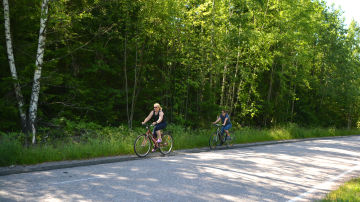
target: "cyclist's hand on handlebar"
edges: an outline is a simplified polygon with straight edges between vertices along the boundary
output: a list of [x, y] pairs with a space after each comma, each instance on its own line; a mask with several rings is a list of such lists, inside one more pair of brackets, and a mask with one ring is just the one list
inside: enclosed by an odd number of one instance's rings
[[145, 125], [145, 122], [141, 122], [142, 125]]
[[152, 124], [154, 127], [157, 123], [158, 122], [153, 122]]

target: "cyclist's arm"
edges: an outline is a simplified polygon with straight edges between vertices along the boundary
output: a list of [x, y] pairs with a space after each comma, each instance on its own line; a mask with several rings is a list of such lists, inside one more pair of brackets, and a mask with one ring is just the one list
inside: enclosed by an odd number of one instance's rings
[[216, 121], [212, 123], [214, 124], [218, 123], [221, 119], [219, 116]]
[[224, 121], [225, 122], [221, 124], [223, 125], [224, 127], [226, 122], [227, 124], [228, 117], [226, 117]]
[[154, 112], [152, 110], [142, 123], [143, 124], [144, 124], [150, 120], [153, 115]]
[[161, 110], [159, 113], [159, 118], [156, 122], [156, 124], [160, 123], [163, 119], [163, 116], [164, 114]]

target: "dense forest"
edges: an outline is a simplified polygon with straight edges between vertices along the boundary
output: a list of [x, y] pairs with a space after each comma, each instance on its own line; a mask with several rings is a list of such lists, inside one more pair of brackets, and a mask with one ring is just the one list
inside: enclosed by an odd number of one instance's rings
[[[270, 127], [291, 122], [303, 126], [356, 127], [360, 116], [360, 56], [360, 28], [355, 21], [346, 27], [339, 10], [326, 6], [326, 1], [312, 0], [107, 0], [9, 0], [7, 10], [3, 0], [0, 24], [0, 130], [5, 132], [31, 130], [33, 124], [36, 128], [56, 126], [59, 120], [81, 120], [107, 126], [118, 126], [124, 124], [132, 127], [140, 124], [156, 102], [163, 106], [168, 122], [191, 127], [203, 127], [214, 121], [220, 109], [228, 109], [234, 125], [257, 127]], [[8, 58], [13, 51], [13, 60]], [[9, 52], [9, 41], [13, 45]]]

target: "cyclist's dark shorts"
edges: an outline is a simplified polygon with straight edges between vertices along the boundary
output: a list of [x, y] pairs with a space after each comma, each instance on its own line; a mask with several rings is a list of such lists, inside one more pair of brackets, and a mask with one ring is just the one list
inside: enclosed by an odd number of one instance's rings
[[156, 131], [166, 128], [167, 124], [166, 122], [162, 122], [158, 124], [154, 127], [153, 136], [156, 137], [157, 137], [156, 132]]
[[224, 131], [225, 130], [229, 130], [232, 126], [231, 122], [230, 124], [228, 124], [222, 127], [221, 130], [222, 134]]

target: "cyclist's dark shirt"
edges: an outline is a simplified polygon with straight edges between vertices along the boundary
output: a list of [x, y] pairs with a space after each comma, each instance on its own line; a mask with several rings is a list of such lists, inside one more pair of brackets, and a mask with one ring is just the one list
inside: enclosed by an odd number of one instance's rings
[[[158, 114], [155, 113], [155, 109], [153, 112], [153, 114], [152, 118], [153, 122], [156, 122], [159, 118], [160, 112], [162, 112], [162, 110], [159, 110]], [[163, 115], [163, 118], [160, 123], [162, 123], [166, 121], [165, 116], [165, 112]]]
[[228, 118], [227, 122], [224, 124], [227, 125], [231, 124], [230, 118], [228, 114], [226, 112], [225, 117], [224, 115], [223, 117], [221, 113], [220, 116], [222, 124], [223, 124], [225, 119]]

